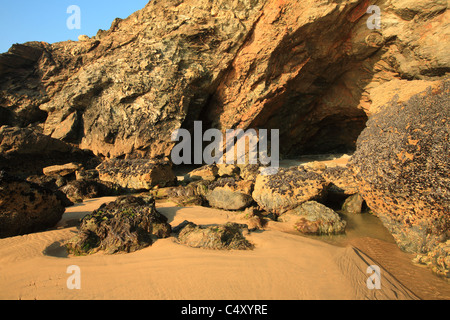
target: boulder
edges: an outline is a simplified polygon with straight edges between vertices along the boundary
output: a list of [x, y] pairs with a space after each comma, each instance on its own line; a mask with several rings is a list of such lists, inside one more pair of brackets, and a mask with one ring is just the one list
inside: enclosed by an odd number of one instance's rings
[[347, 198], [342, 206], [342, 211], [353, 214], [358, 214], [362, 212], [363, 204], [364, 200], [360, 194], [355, 194]]
[[232, 164], [217, 164], [218, 171], [217, 174], [220, 177], [238, 177], [240, 173], [240, 169], [238, 165]]
[[40, 176], [34, 175], [30, 176], [25, 179], [29, 182], [37, 184], [43, 188], [51, 190], [64, 206], [65, 207], [70, 207], [74, 204], [65, 193], [58, 189], [67, 184], [67, 180], [65, 178], [58, 175], [56, 176], [48, 176], [42, 175]]
[[430, 88], [404, 102], [398, 102], [395, 98], [368, 121], [367, 126], [358, 139], [356, 152], [352, 157], [349, 164], [355, 176], [359, 191], [369, 207], [381, 220], [394, 237], [400, 248], [408, 252], [425, 253], [450, 237], [450, 151], [449, 147], [450, 95], [450, 80], [443, 80], [440, 86]]
[[76, 180], [89, 180], [98, 179], [99, 177], [99, 172], [95, 169], [86, 170], [84, 169], [80, 169], [75, 172]]
[[119, 197], [116, 201], [103, 205], [92, 213], [84, 217], [77, 235], [67, 242], [66, 246], [69, 252], [76, 255], [81, 255], [92, 254], [102, 250], [107, 254], [113, 254], [123, 252], [128, 253], [136, 251], [152, 245], [156, 239], [169, 237], [171, 233], [171, 227], [167, 222], [167, 218], [159, 213], [156, 209], [154, 199], [150, 197], [141, 197], [128, 196], [124, 197]]
[[157, 199], [165, 199], [174, 202], [179, 206], [207, 205], [206, 198], [205, 198], [208, 191], [208, 186], [211, 181], [203, 180], [200, 180], [189, 183], [188, 185], [181, 185], [174, 187], [158, 188], [151, 191], [152, 195]]
[[320, 174], [308, 171], [301, 167], [292, 167], [287, 169], [283, 168], [279, 169], [278, 173], [271, 175], [260, 175], [257, 177], [252, 195], [253, 198], [263, 210], [280, 215], [287, 211], [295, 208], [304, 202], [323, 198], [326, 193], [327, 183]]
[[189, 172], [185, 177], [185, 181], [206, 180], [210, 181], [214, 181], [219, 175], [218, 173], [219, 171], [218, 167], [215, 165], [206, 165]]
[[253, 183], [252, 181], [236, 179], [230, 177], [228, 178], [221, 178], [216, 181], [209, 184], [208, 187], [209, 190], [206, 196], [206, 198], [210, 206], [221, 209], [228, 210], [242, 210], [249, 206], [254, 201], [251, 195], [253, 190]]
[[254, 201], [250, 195], [234, 190], [230, 187], [226, 186], [224, 187], [217, 187], [206, 196], [210, 206], [226, 210], [241, 210], [245, 208], [250, 205]]
[[232, 223], [227, 223], [223, 225], [204, 226], [200, 226], [188, 221], [185, 221], [175, 228], [173, 232], [177, 233], [177, 239], [178, 243], [186, 245], [190, 247], [199, 248], [221, 250], [246, 250], [253, 249], [254, 245], [245, 238], [243, 234], [243, 230], [247, 230], [247, 225]]
[[51, 190], [38, 185], [9, 175], [5, 171], [0, 171], [0, 238], [9, 237], [42, 231], [54, 227], [61, 218], [65, 211], [65, 207], [56, 194]]
[[250, 180], [254, 182], [259, 174], [260, 174], [260, 166], [256, 164], [247, 164], [245, 165], [239, 165], [240, 169], [239, 176], [244, 180]]
[[281, 215], [278, 219], [279, 221], [292, 224], [293, 228], [294, 229], [304, 234], [309, 234], [326, 235], [337, 234], [345, 232], [346, 222], [341, 219], [338, 214], [331, 209], [315, 201], [309, 201], [302, 204], [296, 208]]
[[130, 159], [126, 160], [120, 159], [113, 159], [102, 162], [96, 169], [99, 173], [99, 179], [103, 181], [113, 182], [118, 184], [123, 188], [131, 190], [140, 190], [144, 189], [149, 190], [156, 186], [162, 187], [175, 185], [177, 180], [177, 179], [172, 170], [171, 164], [167, 161], [142, 159]]

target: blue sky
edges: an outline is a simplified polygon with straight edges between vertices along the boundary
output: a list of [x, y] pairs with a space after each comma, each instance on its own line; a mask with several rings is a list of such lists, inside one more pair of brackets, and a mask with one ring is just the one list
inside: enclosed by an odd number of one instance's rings
[[[79, 35], [84, 34], [91, 36], [95, 35], [99, 29], [108, 30], [112, 22], [117, 17], [122, 18], [126, 18], [132, 13], [142, 8], [147, 4], [148, 0], [132, 0], [128, 1], [124, 0], [60, 0], [0, 0], [0, 53], [6, 52], [14, 43], [23, 43], [29, 41], [43, 41], [51, 43], [68, 40], [77, 40]], [[81, 13], [81, 29], [76, 29], [70, 30], [67, 26], [67, 21], [72, 14], [67, 13], [67, 8], [72, 5], [79, 6]]]

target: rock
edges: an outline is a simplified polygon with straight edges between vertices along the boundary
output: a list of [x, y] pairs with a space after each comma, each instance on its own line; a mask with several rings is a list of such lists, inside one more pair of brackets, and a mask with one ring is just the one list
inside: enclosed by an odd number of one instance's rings
[[239, 166], [238, 166], [234, 164], [217, 164], [218, 171], [217, 174], [220, 177], [234, 177], [239, 176], [240, 170]]
[[358, 193], [358, 184], [354, 177], [352, 171], [348, 169], [350, 168], [337, 166], [335, 167], [329, 167], [324, 170], [321, 174], [324, 179], [335, 187], [333, 190], [335, 192], [339, 192], [343, 193], [347, 195], [352, 195]]
[[360, 194], [355, 194], [353, 195], [348, 197], [345, 201], [342, 207], [342, 211], [353, 214], [358, 214], [362, 212], [362, 208], [364, 200]]
[[231, 178], [220, 178], [219, 180], [208, 185], [209, 192], [207, 193], [206, 198], [210, 206], [221, 209], [228, 210], [242, 210], [250, 205], [253, 201], [251, 194], [253, 190], [253, 182], [244, 180], [236, 180], [230, 177]]
[[63, 186], [67, 183], [67, 179], [59, 175], [50, 176], [42, 175], [34, 175], [27, 177], [27, 181], [38, 184], [43, 187], [48, 189], [55, 190]]
[[46, 189], [51, 190], [58, 199], [63, 205], [65, 207], [69, 207], [75, 204], [66, 196], [67, 195], [58, 189], [62, 187], [68, 182], [65, 178], [58, 175], [56, 176], [48, 176], [42, 175], [40, 176], [29, 176], [26, 180], [29, 182], [37, 184]]
[[190, 172], [186, 175], [185, 180], [187, 181], [204, 180], [213, 181], [220, 175], [218, 174], [219, 170], [216, 165], [205, 165]]
[[116, 201], [103, 205], [92, 213], [84, 217], [77, 235], [66, 243], [66, 247], [70, 253], [77, 255], [93, 254], [99, 251], [105, 251], [106, 254], [113, 254], [123, 252], [128, 253], [136, 251], [152, 245], [155, 239], [169, 237], [171, 232], [171, 227], [167, 222], [167, 218], [156, 211], [154, 198], [145, 198], [130, 196], [118, 198]]
[[210, 206], [226, 210], [241, 210], [245, 208], [250, 205], [253, 201], [251, 196], [238, 191], [234, 191], [231, 187], [225, 186], [227, 187], [217, 187], [206, 196]]
[[309, 234], [326, 235], [337, 234], [345, 232], [346, 221], [341, 220], [338, 214], [331, 209], [315, 201], [309, 201], [302, 204], [296, 208], [281, 215], [278, 219], [279, 221], [288, 223], [293, 225], [293, 228], [298, 231], [305, 234]]
[[77, 133], [79, 122], [79, 117], [77, 112], [74, 112], [69, 115], [63, 120], [61, 122], [55, 129], [51, 135], [52, 138], [58, 139], [69, 142], [76, 141], [77, 137]]
[[97, 179], [85, 179], [81, 180], [74, 180], [69, 182], [58, 190], [65, 194], [71, 201], [76, 202], [81, 202], [85, 199], [89, 199], [108, 196], [116, 196], [125, 193], [124, 189], [118, 185], [112, 182], [101, 181]]
[[113, 159], [102, 162], [96, 169], [99, 173], [99, 180], [117, 183], [119, 185], [123, 188], [133, 190], [139, 190], [144, 189], [149, 190], [156, 186], [162, 187], [175, 185], [177, 180], [176, 177], [172, 171], [170, 162], [164, 161], [141, 159], [131, 159], [127, 160], [117, 159]]
[[185, 186], [170, 187], [166, 188], [159, 189], [153, 192], [157, 198], [164, 198], [174, 202], [179, 206], [185, 206], [202, 205], [206, 204], [206, 195], [208, 192], [208, 186], [211, 181], [205, 180], [201, 180], [192, 182]]
[[247, 207], [244, 211], [244, 219], [247, 219], [246, 223], [250, 231], [259, 230], [263, 230], [266, 222], [264, 219], [257, 214], [257, 210], [253, 207]]
[[243, 180], [247, 180], [256, 181], [257, 176], [260, 174], [260, 166], [258, 165], [252, 164], [248, 164], [246, 165], [240, 165], [240, 176]]
[[97, 159], [91, 152], [79, 149], [69, 144], [42, 134], [29, 128], [21, 128], [4, 126], [0, 128], [0, 167], [4, 168], [10, 173], [18, 176], [41, 175], [44, 167], [67, 164], [69, 162], [74, 162], [79, 163], [88, 168], [93, 165], [96, 165]]
[[243, 234], [243, 230], [247, 229], [247, 225], [245, 225], [234, 223], [228, 223], [223, 225], [207, 226], [199, 226], [189, 221], [185, 221], [173, 230], [177, 233], [177, 242], [191, 247], [198, 248], [221, 250], [246, 250], [253, 249], [254, 245], [245, 238]]
[[[164, 3], [152, 2], [126, 19], [116, 20], [108, 31], [102, 31], [91, 40], [82, 35], [79, 42], [71, 41], [37, 46], [27, 42], [22, 51], [15, 47], [16, 54], [2, 55], [0, 59], [0, 91], [6, 107], [13, 110], [25, 107], [28, 87], [39, 86], [33, 93], [34, 107], [43, 112], [44, 134], [65, 138], [70, 131], [70, 141], [76, 141], [81, 148], [88, 148], [98, 155], [114, 158], [132, 154], [136, 157], [149, 158], [168, 156], [174, 144], [171, 140], [172, 131], [180, 128], [186, 118], [197, 118], [217, 84], [217, 80], [230, 65], [236, 53], [246, 40], [260, 14], [259, 10], [265, 2], [260, 0], [244, 3], [231, 3], [227, 1], [212, 4], [208, 1], [198, 0], [180, 3], [176, 0], [171, 0]], [[74, 111], [78, 111], [78, 120], [66, 126], [65, 134], [60, 134], [59, 127]], [[24, 71], [19, 71], [14, 66], [6, 68], [12, 60]], [[213, 5], [220, 14], [211, 16]], [[11, 76], [2, 76], [7, 70]], [[195, 14], [191, 11], [193, 7], [197, 8]]]
[[8, 157], [18, 155], [22, 156], [29, 155], [50, 155], [54, 153], [59, 153], [63, 154], [73, 152], [74, 148], [68, 144], [56, 139], [54, 139], [28, 128], [22, 128], [3, 126], [0, 129], [0, 152], [3, 156]]
[[92, 169], [88, 170], [80, 169], [75, 172], [76, 180], [91, 180], [98, 179], [99, 177], [99, 173], [96, 169]]
[[43, 171], [44, 175], [49, 176], [56, 175], [63, 176], [63, 177], [71, 174], [80, 169], [81, 165], [76, 163], [66, 163], [68, 164], [52, 166], [44, 168]]
[[302, 166], [307, 170], [317, 172], [319, 173], [325, 171], [327, 168], [326, 164], [322, 163], [324, 162], [313, 161], [305, 164]]
[[79, 37], [78, 35], [78, 40], [81, 41], [87, 41], [91, 39], [86, 35], [80, 35]]
[[447, 279], [450, 279], [450, 240], [445, 241], [447, 242], [440, 243], [436, 246], [430, 251], [426, 254], [421, 254], [416, 256], [416, 257], [413, 261], [419, 264], [425, 265], [433, 271], [434, 273]]
[[448, 2], [444, 0], [433, 0], [435, 1], [427, 0], [423, 1], [403, 0], [397, 0], [393, 2], [393, 11], [403, 19], [409, 21], [413, 19], [417, 15], [426, 17], [428, 19], [446, 10], [448, 6]]
[[368, 121], [367, 126], [358, 139], [358, 147], [349, 164], [359, 186], [359, 191], [370, 209], [379, 216], [386, 228], [391, 232], [400, 248], [408, 252], [425, 253], [450, 237], [450, 178], [449, 124], [450, 118], [449, 81], [445, 80], [438, 88], [431, 88], [419, 94], [415, 95], [406, 102], [399, 103], [394, 99]]
[[1, 122], [23, 127], [30, 125], [43, 128], [44, 134], [75, 143], [82, 149], [90, 149], [97, 155], [110, 158], [161, 158], [169, 156], [174, 143], [171, 139], [172, 133], [181, 127], [191, 130], [195, 120], [202, 120], [209, 128], [280, 129], [280, 153], [285, 156], [306, 154], [354, 151], [356, 139], [364, 128], [367, 120], [393, 91], [378, 90], [396, 87], [399, 82], [434, 81], [445, 76], [450, 67], [447, 42], [441, 40], [448, 36], [448, 1], [381, 0], [376, 3], [382, 11], [382, 27], [374, 31], [367, 27], [369, 1], [344, 0], [337, 2], [324, 1], [266, 0], [244, 1], [169, 0], [153, 1], [126, 19], [116, 19], [109, 30], [102, 30], [90, 40], [52, 43], [32, 42], [14, 46], [6, 53], [0, 55], [0, 104], [7, 118]]
[[94, 181], [84, 180], [74, 180], [76, 181], [71, 181], [67, 184], [59, 189], [62, 192], [73, 202], [81, 202], [85, 199], [95, 198], [99, 197], [99, 188], [98, 184]]
[[54, 227], [61, 218], [65, 210], [64, 206], [52, 190], [45, 188], [33, 183], [10, 176], [3, 171], [0, 171], [0, 238], [10, 237], [25, 234], [42, 231]]
[[278, 215], [295, 208], [304, 202], [322, 198], [326, 192], [327, 182], [317, 173], [307, 171], [301, 167], [293, 167], [286, 169], [280, 168], [277, 174], [264, 176], [260, 175], [257, 177], [252, 195], [254, 199], [262, 209]]

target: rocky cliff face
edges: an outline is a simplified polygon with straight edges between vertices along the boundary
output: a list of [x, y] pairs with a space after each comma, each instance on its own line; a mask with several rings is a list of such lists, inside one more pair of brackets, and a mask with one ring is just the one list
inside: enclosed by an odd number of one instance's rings
[[[50, 44], [37, 42], [14, 46], [0, 57], [0, 83], [2, 124], [25, 126], [33, 123], [51, 137], [74, 143], [106, 157], [159, 157], [168, 155], [173, 144], [170, 140], [171, 132], [180, 127], [191, 128], [194, 120], [202, 120], [211, 128], [280, 128], [281, 153], [285, 155], [352, 150], [367, 119], [386, 98], [386, 92], [393, 96], [404, 83], [420, 81], [422, 86], [449, 71], [450, 61], [443, 38], [449, 33], [447, 1], [378, 1], [371, 3], [367, 0], [321, 1], [242, 0], [238, 1], [172, 0], [168, 1], [152, 1], [144, 8], [124, 20], [116, 19], [108, 31], [99, 31], [96, 37], [82, 41]], [[369, 29], [366, 22], [372, 17], [366, 13], [369, 4], [377, 4], [382, 12], [381, 29]]]

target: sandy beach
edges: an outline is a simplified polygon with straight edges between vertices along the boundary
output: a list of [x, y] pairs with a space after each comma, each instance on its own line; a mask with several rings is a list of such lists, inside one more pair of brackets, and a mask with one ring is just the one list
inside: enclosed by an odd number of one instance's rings
[[[173, 237], [157, 240], [152, 246], [130, 254], [105, 255], [101, 253], [80, 257], [68, 257], [61, 244], [72, 237], [76, 231], [75, 221], [87, 213], [99, 207], [102, 203], [112, 201], [113, 197], [89, 200], [68, 208], [56, 230], [8, 238], [0, 240], [0, 299], [148, 299], [179, 300], [216, 299], [285, 300], [310, 299], [448, 299], [450, 295], [450, 285], [433, 275], [427, 270], [414, 265], [410, 261], [410, 256], [403, 253], [392, 243], [356, 234], [333, 239], [320, 240], [283, 232], [272, 223], [264, 230], [250, 233], [247, 238], [256, 245], [253, 251], [220, 251], [190, 248], [176, 243]], [[202, 207], [177, 207], [171, 202], [157, 202], [157, 209], [168, 218], [171, 225], [175, 226], [185, 220], [200, 224], [218, 224], [230, 221], [246, 223], [238, 213]], [[379, 265], [381, 269], [381, 290], [369, 290], [365, 282], [369, 276], [366, 272], [369, 265]], [[67, 268], [72, 265], [79, 266], [81, 273], [81, 290], [71, 290], [67, 288]]]

